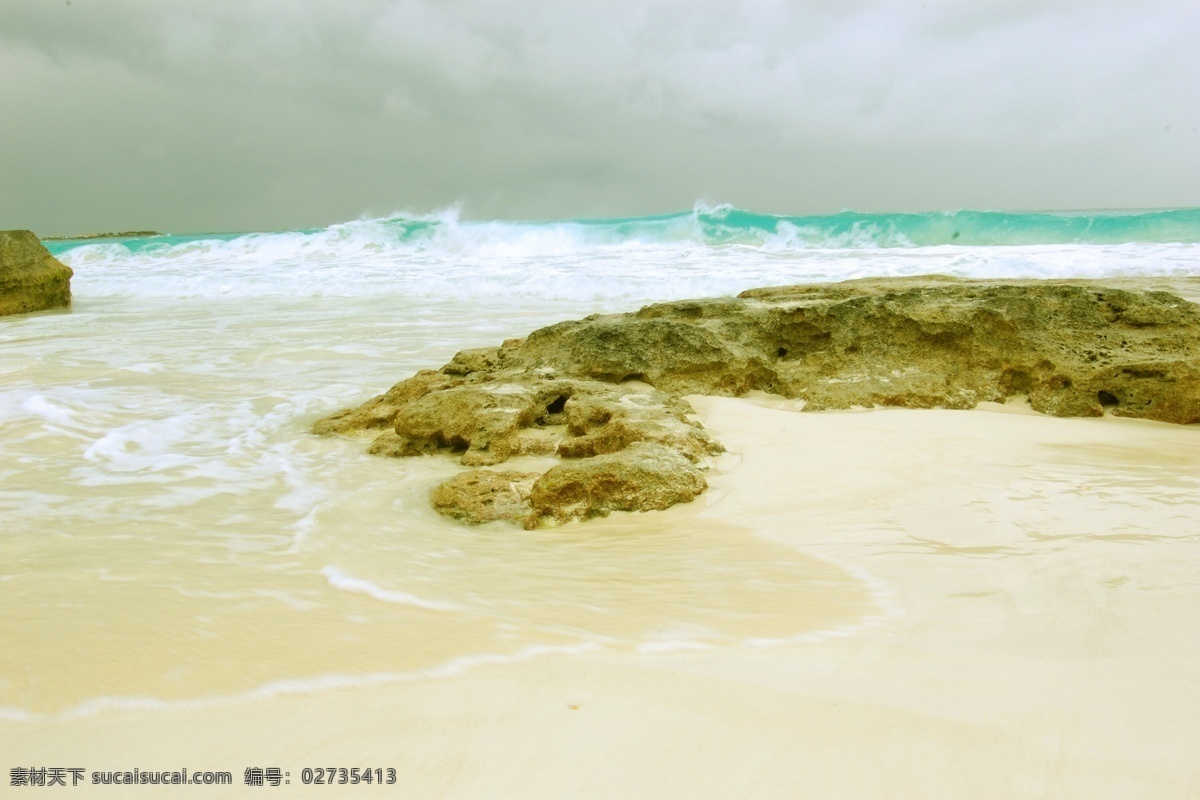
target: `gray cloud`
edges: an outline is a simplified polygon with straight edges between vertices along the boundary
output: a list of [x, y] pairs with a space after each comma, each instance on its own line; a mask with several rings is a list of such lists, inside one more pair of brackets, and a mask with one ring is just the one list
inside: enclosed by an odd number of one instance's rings
[[0, 186], [0, 227], [32, 227], [42, 233], [145, 226], [176, 230], [288, 228], [401, 209], [426, 210], [462, 201], [470, 216], [541, 217], [643, 213], [687, 208], [697, 199], [783, 212], [957, 208], [1200, 206], [1200, 14], [1191, 2], [984, 2], [858, 2], [593, 3], [356, 0], [339, 4], [289, 1], [7, 0], [0, 12]]

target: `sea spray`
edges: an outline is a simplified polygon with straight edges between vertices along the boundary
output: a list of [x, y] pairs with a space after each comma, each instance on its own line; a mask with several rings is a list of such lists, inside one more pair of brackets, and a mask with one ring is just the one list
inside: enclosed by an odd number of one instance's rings
[[462, 220], [456, 208], [428, 215], [403, 215], [341, 223], [324, 228], [268, 233], [177, 235], [127, 239], [51, 242], [51, 250], [76, 270], [76, 294], [173, 297], [372, 296], [401, 287], [408, 297], [474, 299], [493, 298], [610, 303], [606, 309], [647, 300], [733, 293], [758, 286], [866, 277], [940, 273], [963, 277], [1048, 278], [1192, 274], [1200, 254], [1200, 209], [1130, 212], [1019, 213], [963, 211], [939, 213], [868, 214], [851, 212], [822, 216], [768, 215], [723, 206], [697, 207], [690, 212], [646, 217], [530, 222]]
[[[610, 249], [746, 246], [778, 250], [960, 246], [1010, 246], [1059, 244], [1200, 243], [1200, 208], [1124, 211], [1018, 212], [960, 210], [943, 212], [867, 213], [848, 211], [825, 215], [782, 215], [759, 213], [724, 205], [712, 207], [698, 205], [688, 212], [639, 217], [537, 221], [463, 221], [458, 207], [428, 214], [405, 214], [341, 223], [319, 228], [271, 233], [122, 236], [112, 237], [131, 251], [169, 252], [182, 245], [227, 243], [229, 252], [261, 250], [279, 255], [288, 248], [317, 253], [392, 250], [411, 254], [437, 252], [479, 255], [542, 256]], [[83, 240], [64, 240], [48, 243], [55, 254], [78, 246]]]

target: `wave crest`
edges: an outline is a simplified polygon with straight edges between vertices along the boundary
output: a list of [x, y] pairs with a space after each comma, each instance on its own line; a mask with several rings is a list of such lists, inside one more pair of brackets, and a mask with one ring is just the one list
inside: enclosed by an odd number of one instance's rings
[[753, 286], [838, 280], [856, 277], [940, 273], [964, 277], [1059, 278], [1086, 275], [1195, 274], [1200, 238], [1200, 209], [1135, 212], [1014, 213], [969, 211], [891, 214], [842, 213], [819, 216], [766, 215], [726, 205], [697, 205], [689, 211], [655, 216], [538, 222], [463, 220], [457, 207], [428, 214], [399, 214], [295, 231], [48, 242], [49, 248], [75, 270], [76, 296], [155, 295], [176, 297], [335, 296], [383, 296], [389, 291], [430, 298], [487, 298], [499, 296], [622, 302], [734, 293]]
[[609, 250], [739, 246], [772, 250], [905, 248], [945, 246], [1008, 246], [1057, 244], [1200, 243], [1200, 209], [1123, 212], [1055, 212], [1021, 213], [970, 210], [920, 213], [864, 213], [845, 211], [830, 215], [794, 216], [757, 213], [729, 205], [707, 206], [698, 203], [691, 211], [641, 217], [547, 221], [469, 221], [461, 219], [458, 206], [427, 214], [397, 213], [386, 217], [339, 223], [322, 228], [280, 232], [147, 237], [88, 244], [79, 240], [49, 243], [53, 252], [85, 248], [103, 253], [120, 249], [169, 259], [218, 251], [229, 258], [254, 252], [267, 257], [284, 255], [341, 256], [388, 251], [410, 255], [430, 254], [522, 258]]

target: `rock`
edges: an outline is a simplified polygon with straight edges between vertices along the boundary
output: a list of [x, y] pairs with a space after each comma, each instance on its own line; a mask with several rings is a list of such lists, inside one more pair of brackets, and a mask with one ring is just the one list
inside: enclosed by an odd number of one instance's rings
[[146, 230], [144, 231], [127, 231], [79, 234], [77, 235], [44, 237], [44, 241], [55, 241], [88, 240], [118, 238], [146, 238], [150, 237], [163, 236], [164, 234], [157, 231]]
[[357, 408], [344, 410], [318, 421], [312, 428], [312, 432], [319, 435], [327, 435], [382, 428], [394, 427], [395, 419], [399, 409], [433, 391], [453, 385], [453, 380], [445, 374], [431, 370], [421, 370], [414, 376], [395, 385], [387, 392], [368, 401]]
[[0, 231], [0, 315], [17, 314], [69, 306], [71, 302], [70, 281], [73, 271], [55, 259], [32, 232], [20, 230]]
[[529, 498], [534, 481], [539, 477], [538, 473], [478, 469], [461, 473], [437, 486], [431, 496], [431, 504], [440, 513], [470, 524], [478, 524], [500, 520], [515, 522], [523, 524], [527, 522], [531, 509]]
[[540, 368], [616, 381], [635, 377], [667, 392], [739, 395], [753, 389], [806, 400], [806, 410], [876, 406], [971, 408], [981, 402], [1025, 395], [1039, 412], [1065, 416], [1100, 415], [1106, 407], [1116, 414], [1180, 423], [1200, 422], [1200, 307], [1168, 292], [1117, 288], [1087, 281], [969, 281], [935, 276], [750, 290], [735, 298], [655, 304], [632, 314], [598, 316], [558, 324], [533, 333], [503, 359], [506, 367]]
[[[1200, 306], [1165, 291], [1084, 281], [971, 281], [935, 276], [750, 290], [737, 297], [655, 304], [630, 314], [599, 315], [553, 325], [496, 347], [462, 351], [438, 372], [423, 371], [356, 409], [340, 412], [313, 425], [318, 434], [383, 429], [371, 451], [397, 457], [450, 450], [469, 466], [494, 465], [518, 455], [555, 453], [565, 460], [536, 479], [527, 510], [504, 517], [534, 525], [627, 510], [657, 509], [693, 497], [705, 487], [697, 465], [722, 449], [689, 415], [683, 393], [738, 395], [757, 389], [805, 401], [804, 411], [881, 405], [920, 408], [971, 408], [981, 402], [1025, 396], [1036, 411], [1061, 416], [1094, 416], [1106, 413], [1184, 424], [1200, 422]], [[438, 509], [464, 520], [493, 518], [446, 501]], [[491, 498], [494, 477], [469, 485]]]
[[[453, 373], [424, 371], [355, 409], [339, 412], [314, 424], [312, 432], [324, 435], [392, 427], [376, 437], [369, 450], [374, 454], [402, 457], [441, 452], [458, 453], [463, 464], [471, 466], [496, 465], [516, 455], [558, 455], [579, 458], [618, 451], [637, 441], [657, 442], [673, 448], [694, 462], [723, 450], [698, 424], [687, 419], [693, 409], [678, 397], [643, 386], [608, 384], [596, 381], [546, 379], [535, 371], [496, 372], [483, 381]], [[451, 369], [457, 370], [463, 361], [457, 356]]]
[[572, 458], [583, 458], [617, 452], [636, 442], [651, 442], [661, 444], [680, 453], [693, 463], [725, 450], [720, 444], [711, 440], [701, 426], [686, 417], [694, 411], [684, 400], [665, 392], [636, 390], [628, 385], [616, 386], [588, 382], [573, 385], [574, 390], [565, 401], [563, 414], [569, 436], [563, 439], [556, 449], [559, 455]]
[[679, 394], [711, 392], [734, 395], [743, 394], [770, 373], [769, 362], [731, 338], [722, 336], [720, 331], [696, 323], [695, 319], [660, 317], [645, 318], [635, 315], [595, 316], [584, 321], [561, 323], [533, 332], [514, 354], [524, 363], [553, 368], [563, 374], [616, 383], [631, 379], [642, 381], [663, 390]]
[[661, 510], [681, 502], [689, 502], [705, 490], [707, 485], [699, 469], [685, 457], [662, 445], [641, 441], [615, 453], [590, 458], [567, 460], [542, 474], [525, 472], [478, 469], [463, 472], [437, 486], [431, 496], [431, 504], [440, 513], [471, 524], [504, 520], [519, 523], [528, 529], [575, 520], [607, 515], [613, 511]]
[[607, 515], [613, 511], [638, 511], [661, 510], [681, 502], [689, 502], [708, 487], [699, 469], [682, 455], [660, 444], [638, 442], [616, 453], [565, 462], [548, 470], [533, 483], [529, 499], [533, 512], [525, 521], [525, 528], [537, 527], [548, 522], [558, 523]]
[[499, 463], [520, 452], [517, 436], [520, 429], [531, 426], [538, 410], [531, 392], [524, 385], [507, 383], [478, 386], [458, 386], [432, 392], [400, 408], [395, 418], [395, 433], [410, 444], [411, 451], [404, 455], [412, 455], [444, 449], [463, 453], [463, 463], [476, 465]]
[[453, 359], [442, 368], [442, 372], [448, 375], [468, 375], [474, 372], [487, 371], [496, 368], [500, 357], [500, 348], [479, 348], [461, 351], [455, 355]]
[[775, 325], [760, 328], [764, 347], [776, 346], [778, 363], [770, 391], [807, 401], [806, 410], [881, 405], [915, 407], [971, 408], [983, 401], [1002, 401], [1017, 395], [1027, 396], [1034, 410], [1058, 416], [1099, 416], [1107, 407], [1115, 414], [1183, 424], [1200, 422], [1200, 307], [1166, 292], [1117, 289], [1086, 281], [961, 281], [950, 279], [863, 280], [821, 287], [791, 287], [742, 293], [753, 311], [765, 314]]

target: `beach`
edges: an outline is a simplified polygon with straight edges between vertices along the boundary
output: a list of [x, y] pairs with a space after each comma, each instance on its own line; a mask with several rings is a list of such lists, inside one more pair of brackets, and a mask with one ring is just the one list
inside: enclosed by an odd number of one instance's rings
[[[2, 725], [9, 761], [109, 769], [233, 769], [237, 795], [245, 766], [278, 767], [291, 773], [289, 795], [311, 796], [331, 789], [298, 786], [304, 766], [394, 767], [405, 796], [756, 797], [1188, 797], [1200, 786], [1193, 748], [1200, 736], [1195, 613], [1200, 572], [1200, 509], [1195, 501], [1200, 464], [1200, 430], [1122, 419], [1052, 419], [1013, 404], [968, 412], [896, 410], [800, 414], [775, 397], [690, 398], [702, 419], [729, 447], [710, 477], [711, 492], [692, 504], [649, 515], [617, 515], [559, 535], [598, 536], [636, 524], [640, 537], [698, 528], [763, 539], [827, 565], [821, 624], [786, 641], [752, 638], [729, 648], [547, 654], [441, 674], [314, 691], [287, 690], [157, 708], [111, 708]], [[224, 795], [218, 788], [177, 787], [158, 796]], [[90, 787], [90, 796], [119, 796], [122, 787]], [[795, 628], [806, 627], [805, 611], [793, 608]]]
[[[7, 771], [79, 768], [88, 796], [127, 796], [126, 786], [92, 783], [92, 772], [229, 772], [229, 785], [145, 786], [155, 797], [393, 793], [416, 797], [1193, 797], [1200, 788], [1197, 596], [1200, 591], [1200, 427], [1113, 416], [1055, 418], [1033, 412], [1020, 396], [968, 410], [892, 408], [814, 411], [776, 395], [688, 396], [697, 423], [726, 449], [703, 464], [707, 490], [687, 504], [529, 530], [501, 522], [472, 527], [442, 516], [429, 505], [432, 488], [465, 468], [456, 457], [383, 458], [367, 454], [368, 436], [313, 436], [313, 423], [471, 348], [491, 347], [552, 323], [684, 298], [729, 295], [756, 287], [935, 272], [966, 278], [1096, 279], [1123, 290], [1160, 289], [1197, 301], [1196, 244], [1175, 241], [900, 245], [891, 240], [821, 245], [745, 232], [704, 239], [719, 212], [693, 212], [702, 234], [680, 240], [685, 215], [670, 218], [659, 240], [620, 238], [622, 223], [473, 224], [445, 218], [368, 220], [312, 231], [52, 243], [54, 253], [74, 270], [72, 310], [7, 317], [0, 326], [0, 642], [0, 750]], [[395, 770], [392, 787], [314, 783], [329, 768]], [[247, 785], [248, 768], [290, 782], [285, 789]], [[503, 468], [547, 469], [546, 457], [520, 454]]]
[[0, 794], [116, 798], [368, 797], [443, 799], [1196, 800], [1200, 797], [1200, 54], [1200, 5], [1192, 0], [1142, 2], [567, 3], [0, 0], [0, 505]]

